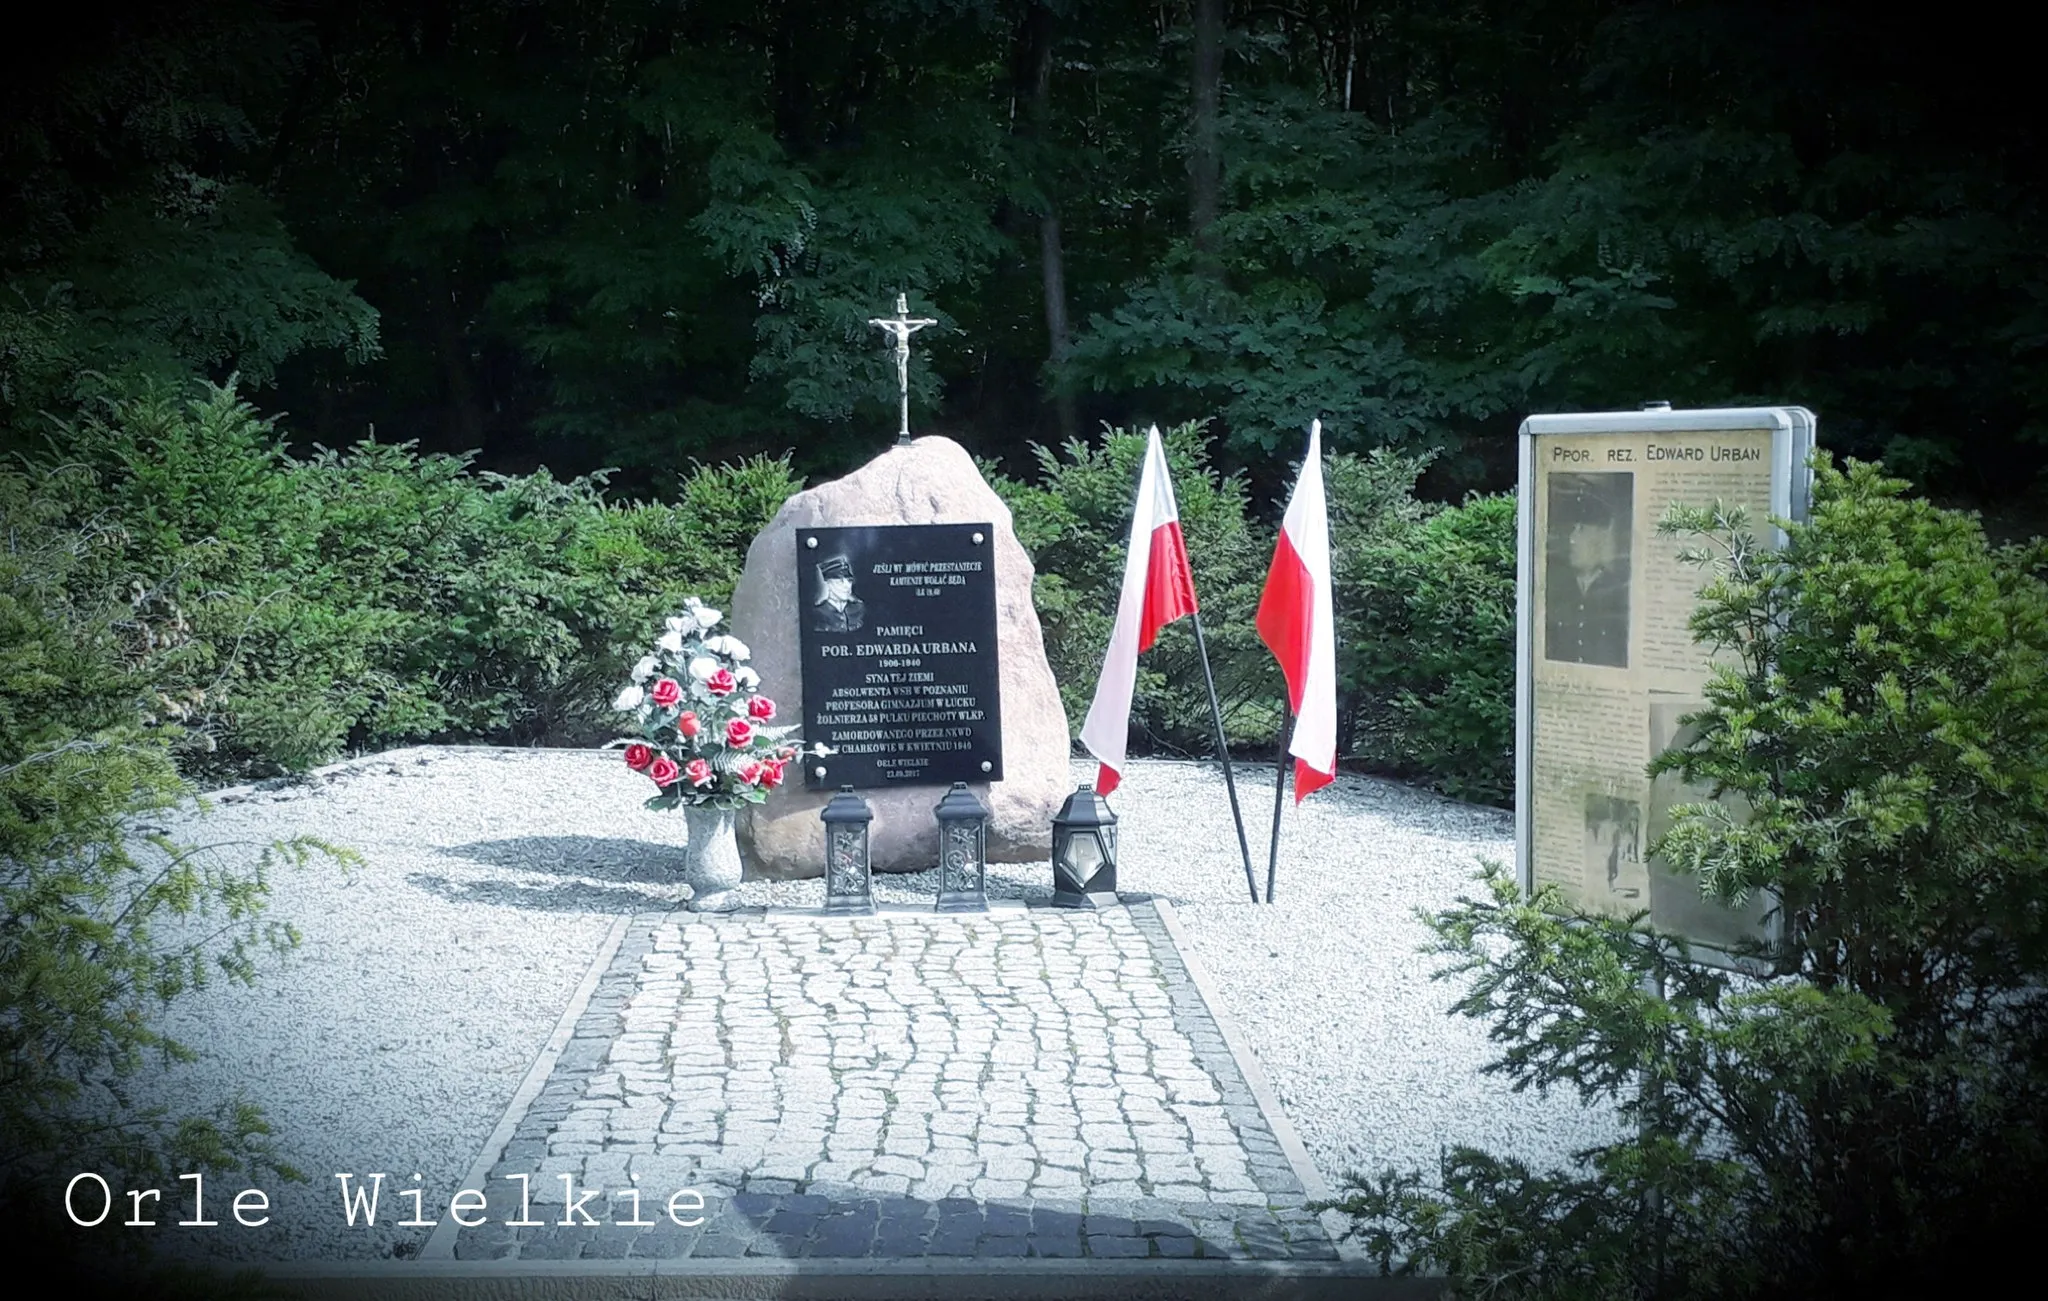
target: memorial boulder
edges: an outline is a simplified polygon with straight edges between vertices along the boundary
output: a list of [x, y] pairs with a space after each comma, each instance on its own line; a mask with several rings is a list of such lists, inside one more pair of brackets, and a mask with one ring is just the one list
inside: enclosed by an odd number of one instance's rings
[[[990, 809], [988, 848], [991, 861], [1044, 861], [1050, 853], [1050, 821], [1068, 790], [1070, 735], [1032, 598], [1033, 565], [1014, 535], [1009, 511], [958, 443], [930, 436], [894, 446], [858, 471], [792, 496], [752, 544], [733, 600], [732, 625], [789, 714], [801, 712], [806, 741], [847, 742], [804, 774], [743, 814], [738, 833], [751, 870], [772, 878], [814, 877], [823, 873], [822, 808], [841, 782], [854, 784], [872, 808], [871, 855], [877, 871], [917, 871], [936, 865], [938, 845], [933, 809], [952, 780], [965, 780]], [[805, 682], [806, 659], [820, 681]]]

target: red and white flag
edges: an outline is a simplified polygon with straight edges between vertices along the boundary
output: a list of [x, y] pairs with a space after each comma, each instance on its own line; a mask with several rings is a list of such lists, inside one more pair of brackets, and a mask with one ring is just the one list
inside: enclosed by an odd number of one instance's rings
[[1290, 705], [1296, 717], [1289, 753], [1295, 757], [1294, 790], [1296, 801], [1334, 780], [1337, 759], [1334, 630], [1329, 539], [1320, 446], [1320, 420], [1313, 424], [1307, 453], [1287, 509], [1255, 620], [1259, 635], [1278, 660], [1287, 683]]
[[1159, 430], [1155, 424], [1149, 432], [1146, 456], [1140, 478], [1118, 610], [1097, 689], [1080, 736], [1100, 764], [1095, 790], [1106, 796], [1118, 786], [1126, 757], [1129, 716], [1136, 680], [1138, 655], [1153, 646], [1162, 627], [1198, 610], [1190, 568]]

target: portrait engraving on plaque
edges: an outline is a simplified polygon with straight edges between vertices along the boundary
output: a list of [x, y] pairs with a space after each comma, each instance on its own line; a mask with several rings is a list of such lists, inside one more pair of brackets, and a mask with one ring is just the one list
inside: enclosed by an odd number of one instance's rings
[[797, 565], [804, 610], [800, 620], [805, 738], [829, 746], [831, 754], [805, 767], [806, 784], [814, 789], [1000, 781], [1002, 765], [993, 528], [986, 523], [801, 529]]
[[865, 604], [854, 594], [853, 569], [847, 557], [836, 554], [815, 566], [816, 586], [811, 606], [811, 626], [815, 631], [840, 633], [861, 631], [865, 618]]

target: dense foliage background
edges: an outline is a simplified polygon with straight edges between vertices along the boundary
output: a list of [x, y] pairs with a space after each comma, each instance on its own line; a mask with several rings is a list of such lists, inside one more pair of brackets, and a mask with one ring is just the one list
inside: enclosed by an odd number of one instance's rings
[[782, 460], [697, 468], [681, 483], [675, 505], [610, 503], [597, 476], [562, 482], [543, 471], [520, 477], [473, 471], [468, 459], [369, 442], [299, 458], [288, 453], [273, 426], [227, 388], [198, 387], [182, 393], [152, 390], [95, 404], [62, 432], [75, 469], [46, 476], [45, 501], [66, 519], [115, 521], [119, 533], [70, 579], [76, 591], [128, 590], [134, 603], [177, 612], [185, 639], [155, 658], [159, 688], [186, 701], [184, 763], [190, 774], [270, 776], [327, 762], [348, 748], [376, 749], [428, 738], [581, 745], [609, 738], [615, 681], [660, 620], [694, 592], [722, 600], [737, 577], [747, 543], [795, 487]]
[[1244, 472], [1261, 510], [1309, 417], [1321, 414], [1334, 451], [1443, 450], [1424, 489], [1442, 499], [1506, 486], [1515, 424], [1530, 411], [1797, 400], [1821, 412], [1823, 440], [1953, 492], [2004, 498], [2028, 490], [2048, 448], [2048, 278], [2040, 196], [2048, 170], [2016, 20], [1950, 7], [1937, 16], [1864, 5], [1592, 0], [1318, 0], [1290, 5], [1221, 0], [770, 0], [738, 8], [686, 0], [179, 1], [129, 6], [82, 0], [38, 40], [9, 42], [0, 91], [0, 421], [17, 447], [49, 429], [42, 417], [126, 366], [241, 383], [294, 447], [409, 441], [503, 472], [622, 470], [617, 487], [667, 497], [690, 460], [788, 452], [803, 475], [845, 468], [887, 437], [893, 383], [872, 317], [900, 291], [943, 324], [918, 336], [917, 419], [1029, 476], [1032, 441], [1055, 446], [1098, 427], [1211, 418], [1219, 467]]
[[[1532, 410], [1797, 401], [1818, 409], [1827, 446], [1869, 455], [2015, 533], [2047, 516], [2039, 470], [2048, 462], [2048, 271], [2041, 140], [2016, 40], [1962, 11], [1928, 23], [1849, 4], [1395, 2], [1084, 4], [1066, 0], [774, 0], [739, 11], [682, 0], [87, 3], [47, 40], [9, 45], [0, 99], [0, 446], [33, 474], [82, 464], [60, 493], [72, 523], [143, 512], [94, 577], [190, 611], [194, 635], [169, 684], [205, 695], [187, 769], [293, 771], [354, 746], [418, 739], [585, 740], [613, 644], [677, 591], [719, 594], [751, 529], [799, 482], [854, 465], [888, 439], [893, 377], [870, 317], [902, 291], [942, 324], [917, 336], [916, 424], [955, 435], [985, 460], [1038, 556], [1052, 654], [1077, 708], [1098, 647], [1132, 448], [1117, 430], [1188, 426], [1174, 442], [1235, 741], [1267, 739], [1274, 684], [1247, 624], [1264, 544], [1307, 420], [1325, 419], [1342, 588], [1345, 751], [1477, 800], [1507, 796], [1507, 488], [1515, 425]], [[1209, 745], [1179, 628], [1139, 694], [1140, 743], [1172, 751]]]

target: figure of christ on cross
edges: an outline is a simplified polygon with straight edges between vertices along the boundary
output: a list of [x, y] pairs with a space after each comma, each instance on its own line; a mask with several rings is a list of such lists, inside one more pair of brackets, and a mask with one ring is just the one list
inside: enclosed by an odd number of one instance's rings
[[899, 293], [897, 301], [897, 316], [893, 318], [871, 318], [869, 323], [886, 331], [894, 338], [896, 363], [898, 368], [901, 418], [898, 443], [909, 443], [907, 365], [910, 351], [909, 336], [918, 330], [937, 323], [934, 319], [907, 318], [907, 296]]

